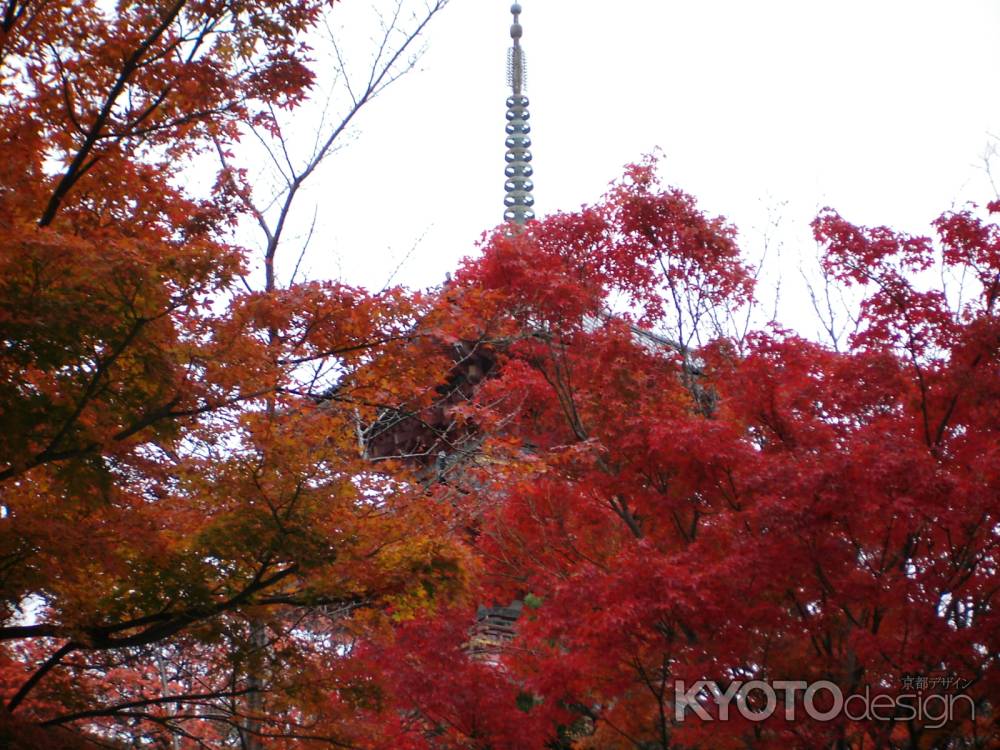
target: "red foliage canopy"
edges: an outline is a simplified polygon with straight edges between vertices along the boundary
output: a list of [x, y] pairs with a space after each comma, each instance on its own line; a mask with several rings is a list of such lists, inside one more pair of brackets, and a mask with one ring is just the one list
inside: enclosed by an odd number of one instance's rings
[[[478, 470], [469, 469], [467, 502], [474, 506], [480, 601], [522, 599], [529, 604], [496, 675], [470, 664], [457, 645], [468, 635], [469, 611], [442, 612], [427, 622], [426, 633], [399, 640], [386, 668], [399, 700], [419, 717], [412, 741], [420, 747], [724, 748], [937, 748], [997, 746], [995, 699], [1000, 693], [997, 564], [1000, 503], [1000, 229], [968, 211], [941, 217], [936, 241], [852, 225], [829, 210], [813, 223], [829, 275], [863, 291], [859, 328], [846, 351], [836, 351], [785, 331], [757, 332], [740, 342], [710, 333], [697, 351], [684, 345], [702, 306], [748, 296], [752, 281], [723, 222], [705, 217], [680, 191], [659, 189], [649, 164], [633, 168], [598, 206], [532, 223], [520, 234], [497, 233], [457, 277], [467, 302], [467, 338], [505, 341], [504, 355], [465, 416], [493, 430]], [[803, 715], [800, 691], [797, 720], [747, 721], [733, 708], [729, 722], [675, 716], [675, 682], [715, 681], [723, 692], [736, 681], [830, 681], [847, 695], [867, 691], [901, 703], [889, 719], [817, 721]], [[951, 693], [966, 695], [942, 722], [925, 716], [903, 721], [910, 676], [948, 675]], [[977, 281], [958, 306], [943, 288], [921, 287], [921, 271], [938, 266]]]

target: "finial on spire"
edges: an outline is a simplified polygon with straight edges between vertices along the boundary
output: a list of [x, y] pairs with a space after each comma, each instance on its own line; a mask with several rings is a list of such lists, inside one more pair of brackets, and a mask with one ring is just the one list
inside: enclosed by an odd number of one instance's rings
[[520, 3], [514, 3], [511, 7], [511, 12], [513, 16], [513, 21], [510, 32], [511, 36], [514, 41], [515, 47], [519, 43], [518, 41], [523, 34], [523, 30], [519, 22], [519, 16], [522, 11]]
[[511, 7], [511, 12], [513, 16], [513, 22], [510, 28], [510, 34], [512, 41], [512, 46], [508, 52], [508, 83], [511, 87], [515, 95], [521, 94], [525, 86], [526, 72], [526, 63], [520, 41], [523, 34], [523, 28], [520, 23], [519, 18], [522, 9], [520, 3], [514, 3]]
[[524, 53], [520, 43], [523, 33], [519, 17], [522, 11], [521, 5], [516, 2], [510, 7], [514, 19], [509, 32], [514, 43], [508, 52], [508, 83], [513, 93], [507, 100], [506, 176], [507, 176], [504, 220], [521, 225], [534, 218], [531, 176], [533, 172], [530, 162], [532, 158], [530, 150], [528, 99], [522, 92], [526, 86], [526, 70]]

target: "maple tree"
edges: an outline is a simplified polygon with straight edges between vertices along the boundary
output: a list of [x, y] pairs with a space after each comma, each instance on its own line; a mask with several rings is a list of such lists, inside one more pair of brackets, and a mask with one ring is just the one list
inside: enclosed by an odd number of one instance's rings
[[[456, 594], [461, 585], [463, 549], [448, 537], [448, 518], [418, 502], [422, 492], [406, 467], [371, 467], [358, 430], [378, 420], [384, 404], [424, 406], [452, 363], [413, 332], [415, 319], [433, 320], [426, 297], [394, 288], [375, 293], [332, 282], [278, 283], [275, 269], [280, 236], [267, 222], [285, 222], [295, 189], [277, 218], [260, 214], [239, 159], [238, 141], [250, 131], [281, 139], [280, 116], [304, 103], [314, 82], [305, 37], [334, 3], [272, 0], [105, 4], [85, 1], [9, 0], [0, 12], [0, 71], [4, 103], [0, 134], [5, 156], [0, 171], [0, 562], [0, 681], [3, 693], [0, 732], [7, 743], [139, 745], [277, 747], [302, 741], [346, 742], [355, 730], [349, 698], [332, 699], [358, 631]], [[396, 62], [443, 3], [437, 2], [408, 34], [395, 25], [374, 66], [371, 84], [293, 179], [301, 187], [354, 116], [399, 70]], [[260, 222], [269, 235], [260, 255], [233, 240], [245, 220]], [[255, 286], [252, 265], [260, 258], [265, 281]]]
[[[736, 341], [717, 326], [711, 307], [750, 303], [755, 271], [741, 263], [732, 228], [699, 212], [690, 196], [659, 186], [652, 162], [633, 167], [599, 205], [529, 223], [522, 233], [498, 232], [462, 267], [448, 298], [466, 324], [465, 338], [498, 351], [496, 368], [471, 401], [453, 413], [487, 434], [479, 459], [454, 475], [441, 493], [466, 511], [479, 564], [474, 580], [479, 602], [525, 601], [514, 642], [499, 648], [499, 666], [470, 661], [465, 647], [474, 612], [462, 607], [409, 623], [392, 650], [371, 653], [410, 724], [393, 746], [428, 748], [713, 748], [734, 747], [943, 748], [996, 747], [998, 542], [1000, 335], [1000, 228], [970, 209], [939, 218], [936, 240], [854, 225], [828, 210], [812, 224], [830, 277], [862, 291], [858, 329], [843, 352], [773, 327]], [[739, 680], [831, 681], [847, 695], [869, 689], [887, 699], [914, 692], [905, 675], [960, 677], [965, 697], [943, 722], [928, 717], [814, 721], [799, 710], [796, 720], [748, 721], [732, 706], [728, 721], [675, 716], [675, 681], [714, 680], [723, 691]], [[930, 268], [967, 281], [963, 296], [928, 281]]]

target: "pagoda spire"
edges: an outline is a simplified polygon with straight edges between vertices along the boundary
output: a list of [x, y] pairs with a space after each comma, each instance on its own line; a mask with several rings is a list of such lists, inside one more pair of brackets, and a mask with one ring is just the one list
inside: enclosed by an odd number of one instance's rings
[[526, 73], [525, 58], [521, 43], [523, 31], [520, 21], [521, 5], [515, 2], [511, 7], [513, 22], [510, 29], [512, 45], [508, 52], [508, 84], [511, 89], [511, 96], [507, 99], [506, 152], [506, 171], [504, 220], [522, 227], [527, 221], [536, 217], [532, 208], [534, 204], [530, 145], [531, 146], [528, 104], [528, 97], [523, 93], [526, 87]]

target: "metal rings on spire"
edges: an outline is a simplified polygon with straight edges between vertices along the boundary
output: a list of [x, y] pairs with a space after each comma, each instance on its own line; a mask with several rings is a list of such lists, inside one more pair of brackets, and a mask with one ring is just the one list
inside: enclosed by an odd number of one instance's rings
[[521, 5], [515, 2], [511, 7], [513, 22], [510, 32], [513, 43], [508, 55], [508, 82], [513, 94], [507, 99], [506, 154], [505, 210], [504, 220], [521, 226], [535, 217], [533, 208], [534, 204], [530, 145], [531, 146], [528, 104], [528, 98], [523, 92], [525, 85], [525, 63], [523, 51], [520, 45], [523, 29], [519, 21]]

